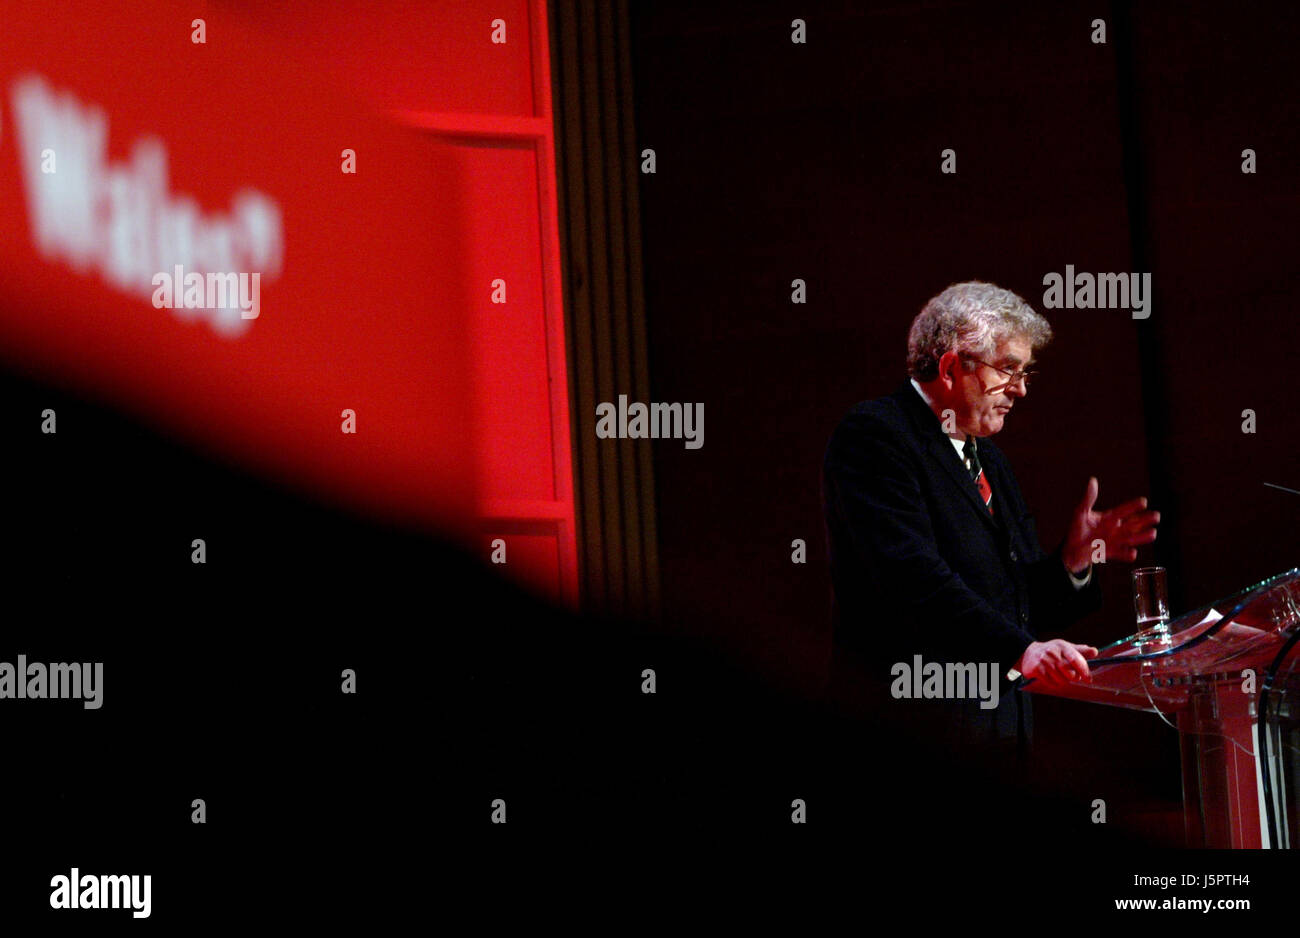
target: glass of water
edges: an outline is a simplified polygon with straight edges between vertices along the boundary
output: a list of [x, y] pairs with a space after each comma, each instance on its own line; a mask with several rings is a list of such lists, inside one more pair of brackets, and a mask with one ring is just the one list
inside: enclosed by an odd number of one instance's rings
[[1166, 577], [1166, 568], [1156, 566], [1137, 568], [1132, 573], [1134, 603], [1139, 637], [1146, 642], [1169, 642], [1169, 619]]

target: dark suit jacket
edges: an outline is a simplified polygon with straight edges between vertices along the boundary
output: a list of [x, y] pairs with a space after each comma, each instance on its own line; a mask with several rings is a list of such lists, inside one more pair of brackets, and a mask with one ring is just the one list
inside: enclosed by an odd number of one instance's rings
[[978, 440], [978, 453], [993, 492], [993, 517], [935, 414], [907, 380], [892, 395], [855, 405], [832, 433], [824, 461], [823, 498], [834, 597], [831, 689], [834, 699], [860, 706], [864, 686], [878, 694], [893, 662], [911, 662], [917, 653], [927, 662], [996, 662], [1000, 692], [997, 710], [981, 710], [977, 701], [946, 705], [943, 720], [956, 726], [960, 742], [1025, 738], [1033, 732], [1027, 698], [1002, 678], [1029, 645], [1101, 606], [1097, 573], [1086, 587], [1076, 590], [1061, 560], [1061, 547], [1046, 555], [1038, 540], [1035, 525], [1006, 458], [988, 437]]

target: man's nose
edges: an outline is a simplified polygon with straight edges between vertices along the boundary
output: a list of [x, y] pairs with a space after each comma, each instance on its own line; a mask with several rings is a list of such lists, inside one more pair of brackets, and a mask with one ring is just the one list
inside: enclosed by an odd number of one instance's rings
[[1020, 398], [1027, 396], [1027, 383], [1023, 376], [1006, 386], [1005, 391], [1012, 396]]

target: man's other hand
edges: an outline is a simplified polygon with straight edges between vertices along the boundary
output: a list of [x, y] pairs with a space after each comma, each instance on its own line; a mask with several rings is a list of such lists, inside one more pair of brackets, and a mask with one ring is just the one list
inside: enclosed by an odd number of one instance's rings
[[1097, 657], [1098, 651], [1097, 647], [1077, 644], [1061, 639], [1057, 639], [1046, 642], [1035, 642], [1030, 644], [1014, 666], [1025, 678], [1034, 678], [1049, 684], [1062, 684], [1078, 681], [1091, 683], [1091, 676], [1086, 659]]
[[1148, 504], [1145, 497], [1135, 499], [1103, 512], [1093, 510], [1100, 490], [1097, 477], [1090, 477], [1083, 500], [1077, 506], [1063, 547], [1062, 556], [1068, 569], [1079, 575], [1091, 562], [1094, 541], [1100, 540], [1104, 544], [1105, 560], [1134, 561], [1137, 556], [1136, 547], [1150, 543], [1156, 539], [1156, 525], [1160, 517], [1157, 511], [1143, 511]]

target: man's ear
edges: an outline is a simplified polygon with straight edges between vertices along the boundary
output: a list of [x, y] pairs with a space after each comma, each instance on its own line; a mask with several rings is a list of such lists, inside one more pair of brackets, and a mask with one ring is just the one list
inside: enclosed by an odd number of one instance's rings
[[959, 371], [962, 366], [960, 355], [954, 351], [948, 351], [942, 355], [938, 361], [938, 378], [948, 390], [953, 389], [957, 381]]

